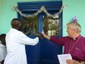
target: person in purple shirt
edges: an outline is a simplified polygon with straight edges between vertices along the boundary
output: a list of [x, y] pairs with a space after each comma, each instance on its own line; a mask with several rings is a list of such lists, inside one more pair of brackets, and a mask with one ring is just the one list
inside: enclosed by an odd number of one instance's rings
[[72, 21], [68, 23], [67, 24], [67, 30], [68, 36], [60, 37], [62, 38], [57, 38], [54, 36], [50, 36], [46, 35], [43, 31], [42, 34], [42, 35], [45, 39], [46, 38], [51, 41], [60, 45], [64, 46], [64, 54], [71, 54], [72, 58], [72, 60], [68, 59], [66, 62], [68, 63], [66, 64], [85, 64], [85, 37], [84, 37], [80, 35], [81, 29], [81, 28], [80, 24], [76, 21]]

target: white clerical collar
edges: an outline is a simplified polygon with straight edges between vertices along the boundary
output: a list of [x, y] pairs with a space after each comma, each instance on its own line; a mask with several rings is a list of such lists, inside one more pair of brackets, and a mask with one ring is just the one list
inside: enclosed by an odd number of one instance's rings
[[76, 38], [73, 38], [73, 40], [76, 40]]

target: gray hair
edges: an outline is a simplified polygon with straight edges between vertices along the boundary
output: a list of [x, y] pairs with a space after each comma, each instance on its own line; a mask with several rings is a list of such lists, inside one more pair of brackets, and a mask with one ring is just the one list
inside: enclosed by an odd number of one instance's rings
[[79, 33], [81, 32], [81, 27], [79, 23], [77, 22], [72, 21], [66, 24], [71, 26], [69, 27], [74, 30], [75, 29], [76, 29], [78, 34]]

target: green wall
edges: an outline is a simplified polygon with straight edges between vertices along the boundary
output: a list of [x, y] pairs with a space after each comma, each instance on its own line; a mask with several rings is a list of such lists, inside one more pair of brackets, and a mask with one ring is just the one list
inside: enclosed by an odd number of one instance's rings
[[[67, 25], [65, 24], [67, 23], [71, 20], [72, 20], [73, 17], [76, 16], [78, 17], [78, 22], [80, 23], [82, 30], [81, 35], [84, 35], [85, 37], [85, 25], [84, 27], [85, 23], [85, 16], [84, 11], [85, 13], [85, 0], [63, 0], [63, 4], [67, 4], [67, 7], [64, 9], [63, 14], [63, 26]], [[63, 31], [63, 35], [67, 35], [66, 30], [66, 28], [64, 28]]]
[[[63, 30], [63, 35], [67, 35], [66, 30], [66, 28], [64, 26], [66, 26], [66, 22], [67, 23], [75, 16], [77, 16], [80, 24], [81, 24], [82, 28], [82, 30], [81, 34], [84, 35], [85, 35], [85, 32], [84, 27], [85, 29], [84, 23], [84, 19], [85, 15], [84, 17], [85, 6], [84, 8], [85, 4], [85, 0], [80, 1], [82, 0], [63, 0], [63, 4], [67, 4], [67, 7], [64, 9], [63, 14], [63, 27], [64, 27]], [[17, 13], [13, 10], [13, 6], [18, 4], [16, 3], [19, 2], [30, 2], [43, 1], [57, 1], [55, 0], [0, 0], [0, 34], [5, 33], [7, 33], [11, 27], [10, 24], [11, 19], [16, 18], [17, 17]]]

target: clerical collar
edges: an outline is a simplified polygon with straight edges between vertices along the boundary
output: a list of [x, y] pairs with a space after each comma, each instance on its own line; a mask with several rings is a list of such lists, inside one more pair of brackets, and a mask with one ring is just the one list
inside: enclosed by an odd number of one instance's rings
[[80, 36], [80, 35], [77, 37], [72, 39], [74, 40], [78, 39]]
[[73, 40], [76, 40], [76, 38], [73, 38]]

